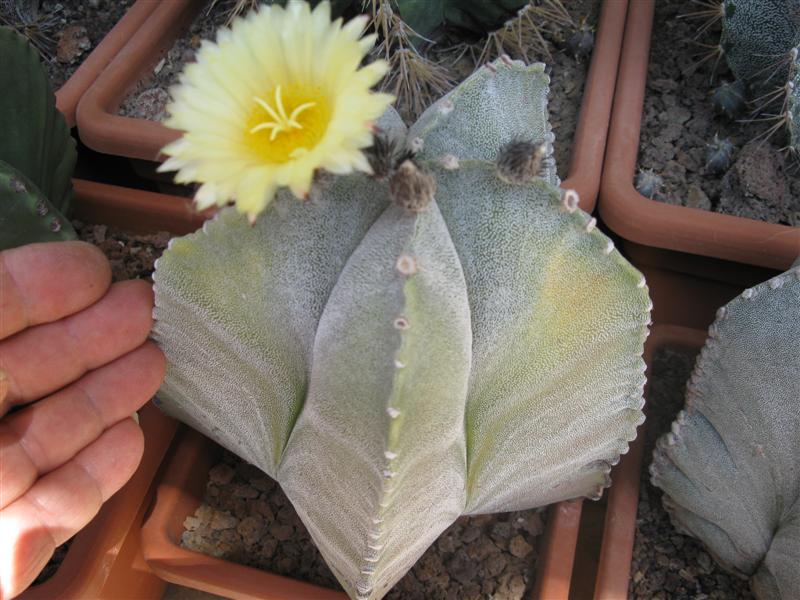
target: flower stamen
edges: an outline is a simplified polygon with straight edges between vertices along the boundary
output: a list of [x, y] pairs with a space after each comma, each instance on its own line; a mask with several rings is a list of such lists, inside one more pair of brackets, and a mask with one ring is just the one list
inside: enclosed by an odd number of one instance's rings
[[291, 114], [288, 116], [284, 106], [281, 93], [281, 87], [279, 84], [275, 90], [275, 104], [277, 111], [264, 100], [258, 96], [253, 97], [253, 101], [257, 103], [269, 116], [273, 120], [268, 120], [260, 123], [250, 129], [250, 133], [253, 134], [263, 130], [271, 130], [270, 141], [274, 141], [279, 133], [289, 131], [292, 129], [303, 129], [303, 125], [298, 122], [298, 117], [305, 111], [315, 106], [317, 102], [308, 102], [301, 104], [292, 110]]

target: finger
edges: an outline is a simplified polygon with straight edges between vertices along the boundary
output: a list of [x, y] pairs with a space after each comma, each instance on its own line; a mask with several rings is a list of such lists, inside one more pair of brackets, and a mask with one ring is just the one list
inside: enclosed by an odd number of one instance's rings
[[0, 340], [30, 326], [53, 321], [74, 313], [92, 304], [104, 295], [111, 282], [110, 266], [100, 250], [83, 241], [32, 244], [0, 252]]
[[164, 376], [165, 368], [164, 356], [154, 343], [148, 342], [135, 350], [105, 366], [89, 373], [75, 383], [45, 399], [7, 417], [0, 421], [0, 450], [3, 474], [0, 489], [0, 508], [7, 506], [25, 493], [40, 476], [62, 465], [100, 436], [107, 428], [131, 415], [155, 394]]
[[122, 487], [135, 471], [143, 451], [143, 434], [133, 419], [126, 419], [110, 429], [66, 464], [42, 478], [23, 496], [0, 512], [0, 537], [3, 547], [0, 553], [0, 598], [11, 598], [27, 587], [46, 564], [56, 547], [68, 539], [88, 523], [98, 511], [102, 503]]
[[6, 406], [34, 400], [63, 387], [87, 372], [109, 362], [141, 345], [148, 336], [152, 323], [152, 290], [148, 283], [137, 280], [114, 284], [100, 301], [79, 313], [58, 321], [30, 328], [0, 343], [0, 369], [4, 370], [8, 381], [8, 390], [5, 402]]

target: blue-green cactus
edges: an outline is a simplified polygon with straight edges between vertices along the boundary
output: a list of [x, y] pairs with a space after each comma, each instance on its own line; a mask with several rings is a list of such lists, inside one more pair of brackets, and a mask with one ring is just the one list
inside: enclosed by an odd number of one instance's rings
[[793, 269], [746, 291], [719, 311], [689, 383], [685, 407], [672, 425], [672, 430], [659, 440], [650, 468], [653, 483], [664, 490], [663, 502], [678, 530], [700, 539], [719, 563], [735, 573], [750, 578], [752, 588], [759, 600], [796, 599], [800, 585], [800, 384], [800, 262]]
[[[539, 176], [500, 178], [496, 161], [501, 148], [524, 137], [535, 137], [544, 156], [553, 144], [546, 109], [548, 81], [542, 66], [500, 61], [477, 73], [429, 109], [407, 135], [393, 110], [378, 124], [401, 147], [413, 147], [417, 158], [398, 165], [384, 182], [362, 175], [336, 177], [304, 204], [282, 193], [252, 227], [233, 209], [225, 209], [200, 232], [173, 241], [155, 268], [155, 336], [168, 358], [168, 375], [158, 398], [165, 409], [264, 470], [281, 484], [335, 575], [353, 599], [380, 599], [458, 515], [526, 509], [574, 497], [598, 498], [610, 482], [608, 472], [628, 446], [642, 420], [644, 365], [641, 357], [651, 306], [643, 276], [626, 262], [589, 216], [577, 208], [577, 194], [557, 189], [552, 158]], [[416, 193], [413, 202], [398, 195]]]

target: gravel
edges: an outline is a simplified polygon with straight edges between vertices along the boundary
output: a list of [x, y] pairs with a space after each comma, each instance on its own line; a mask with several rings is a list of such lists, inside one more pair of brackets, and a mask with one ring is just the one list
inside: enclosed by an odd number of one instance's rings
[[135, 0], [43, 0], [37, 11], [27, 11], [22, 7], [27, 3], [16, 0], [0, 0], [0, 24], [10, 24], [18, 29], [25, 29], [42, 55], [54, 90], [62, 86], [125, 13]]
[[[714, 111], [710, 97], [716, 82], [733, 79], [722, 60], [717, 70], [719, 80], [712, 83], [713, 59], [694, 67], [704, 50], [699, 44], [717, 44], [719, 37], [719, 27], [713, 27], [705, 34], [697, 37], [699, 21], [678, 17], [698, 10], [698, 3], [690, 0], [659, 0], [656, 10], [639, 153], [639, 168], [652, 171], [663, 178], [663, 185], [654, 199], [665, 203], [692, 207], [800, 227], [800, 171], [792, 159], [785, 158], [779, 150], [787, 144], [783, 130], [765, 141], [758, 138], [772, 123], [733, 121]], [[708, 147], [717, 134], [721, 139], [730, 138], [735, 147], [732, 166], [724, 173], [712, 174], [706, 166]]]
[[648, 470], [655, 442], [660, 435], [668, 431], [675, 416], [683, 406], [685, 387], [694, 365], [694, 355], [667, 348], [656, 353], [651, 377], [642, 476], [636, 523], [636, 530], [628, 598], [635, 600], [719, 600], [752, 599], [747, 582], [722, 570], [712, 559], [702, 544], [693, 538], [677, 533], [662, 505], [662, 492], [650, 483]]
[[[184, 523], [182, 546], [213, 556], [335, 589], [340, 589], [293, 508], [277, 484], [257, 469], [226, 452], [220, 462], [210, 470], [203, 504]], [[538, 510], [461, 518], [445, 531], [387, 596], [387, 600], [519, 600], [531, 593], [535, 574], [537, 537], [543, 530], [543, 513]]]

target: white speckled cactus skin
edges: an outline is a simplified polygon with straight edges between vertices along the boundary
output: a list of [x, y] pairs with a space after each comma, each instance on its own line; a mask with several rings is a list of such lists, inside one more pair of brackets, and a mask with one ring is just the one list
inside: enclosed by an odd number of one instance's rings
[[[431, 108], [412, 129], [407, 144], [422, 147], [416, 160], [438, 180], [435, 198], [425, 210], [412, 213], [391, 203], [388, 184], [360, 175], [340, 177], [305, 204], [282, 194], [252, 227], [232, 209], [224, 210], [200, 232], [175, 240], [156, 266], [155, 336], [170, 361], [160, 401], [164, 408], [278, 479], [334, 573], [352, 599], [379, 600], [438, 536], [461, 514], [526, 509], [577, 496], [597, 497], [609, 483], [608, 474], [642, 421], [643, 347], [651, 307], [643, 277], [625, 261], [587, 215], [576, 208], [574, 192], [563, 196], [553, 184], [554, 164], [546, 162], [544, 177], [522, 186], [501, 182], [493, 162], [501, 145], [534, 132], [552, 140], [545, 106], [548, 82], [542, 66], [498, 61], [491, 69], [476, 74]], [[389, 112], [379, 125], [395, 136], [406, 135], [395, 114]]]
[[662, 499], [677, 529], [700, 539], [723, 567], [748, 578], [758, 599], [797, 599], [800, 592], [800, 265], [747, 291], [720, 310], [690, 380], [685, 406], [668, 432], [658, 442], [651, 466], [651, 480], [666, 493]]

